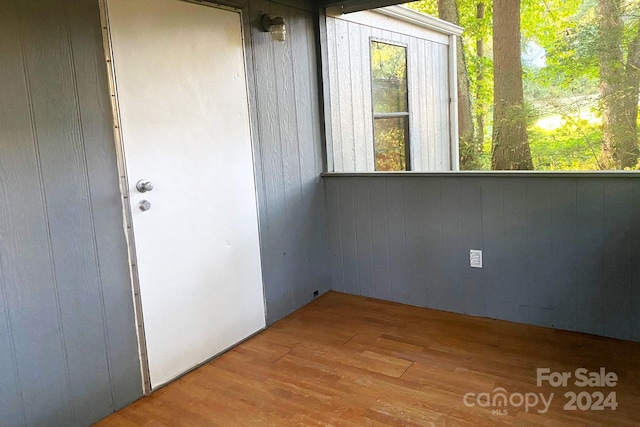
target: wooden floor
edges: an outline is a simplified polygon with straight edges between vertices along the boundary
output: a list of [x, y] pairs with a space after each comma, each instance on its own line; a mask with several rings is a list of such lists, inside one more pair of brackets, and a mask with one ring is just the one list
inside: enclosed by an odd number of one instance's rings
[[[450, 426], [541, 425], [550, 426], [599, 425], [622, 426], [640, 425], [640, 344], [412, 307], [331, 292], [215, 360], [97, 424], [101, 427], [118, 426], [387, 426]], [[594, 372], [603, 368], [618, 375], [616, 387], [576, 387], [575, 370], [582, 367]], [[570, 402], [565, 392], [583, 393], [580, 401], [583, 408], [590, 408], [589, 400], [596, 404], [600, 393], [616, 392], [617, 410], [565, 410], [564, 405]], [[536, 368], [548, 368], [552, 371], [572, 373], [566, 387], [536, 386]], [[487, 406], [500, 391], [503, 387], [508, 406]], [[544, 403], [533, 406], [534, 395], [548, 400], [554, 393], [548, 412], [544, 413]], [[528, 411], [521, 403], [520, 397], [530, 400]]]

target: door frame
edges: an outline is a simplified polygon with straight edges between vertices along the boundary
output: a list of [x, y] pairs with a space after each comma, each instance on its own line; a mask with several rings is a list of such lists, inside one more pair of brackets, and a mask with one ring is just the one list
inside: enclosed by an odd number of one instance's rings
[[[134, 307], [143, 392], [145, 396], [149, 395], [154, 391], [151, 386], [140, 287], [140, 282], [137, 264], [137, 257], [131, 207], [129, 200], [129, 181], [127, 173], [122, 131], [120, 125], [121, 121], [113, 57], [107, 0], [98, 0], [100, 12], [100, 16], [105, 63], [108, 75], [108, 85], [113, 124], [113, 133], [116, 151], [119, 183], [123, 216], [123, 227], [127, 246], [131, 285]], [[248, 104], [248, 110], [249, 126], [256, 200], [261, 271], [263, 265], [258, 173], [257, 166], [260, 159], [260, 153], [256, 146], [255, 135], [259, 135], [255, 126], [256, 121], [255, 96], [251, 89], [254, 78], [251, 57], [247, 53], [251, 46], [246, 34], [250, 33], [248, 6], [242, 8], [224, 5], [219, 3], [206, 0], [175, 0], [234, 12], [239, 14], [241, 36], [243, 48], [243, 59], [246, 78], [245, 82]], [[182, 376], [219, 355], [213, 355], [211, 359], [205, 361], [186, 372]], [[263, 303], [266, 322], [266, 299]], [[262, 278], [262, 285], [264, 293], [264, 279]]]

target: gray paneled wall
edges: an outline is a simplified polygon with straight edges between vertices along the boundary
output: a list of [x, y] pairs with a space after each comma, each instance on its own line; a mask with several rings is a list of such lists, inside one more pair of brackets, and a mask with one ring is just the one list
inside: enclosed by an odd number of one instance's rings
[[442, 171], [451, 170], [449, 106], [450, 99], [449, 88], [448, 36], [370, 11], [364, 11], [326, 19], [327, 44], [326, 49], [327, 58], [326, 83], [329, 87], [329, 99], [325, 101], [330, 105], [329, 128], [328, 137], [332, 152], [333, 170], [339, 172], [366, 172], [375, 170], [370, 45], [372, 39], [385, 41], [405, 46], [407, 50], [408, 105], [410, 114], [409, 135], [411, 150], [411, 168], [415, 171]]
[[[257, 130], [256, 160], [257, 166], [263, 272], [268, 323], [273, 323], [311, 301], [315, 290], [322, 294], [329, 290], [331, 286], [328, 253], [326, 212], [321, 174], [323, 169], [314, 26], [316, 17], [313, 12], [264, 1], [250, 1], [252, 62], [254, 71], [255, 87], [251, 90], [256, 106], [255, 123]], [[270, 34], [259, 30], [258, 23], [262, 13], [284, 17], [287, 27], [287, 42], [272, 41]]]
[[[631, 340], [640, 341], [640, 182], [637, 177], [551, 176], [513, 175], [503, 176], [453, 175], [443, 176], [380, 175], [355, 177], [341, 176], [326, 177], [333, 290], [438, 309]], [[469, 267], [469, 249], [483, 249], [484, 269]]]
[[138, 398], [142, 393], [133, 308], [111, 123], [111, 115], [103, 55], [98, 3], [93, 1], [36, 1], [0, 0], [0, 272], [0, 425], [5, 426], [80, 426], [87, 425]]
[[[141, 396], [142, 391], [130, 281], [112, 128], [112, 122], [97, 0], [0, 1], [0, 265], [0, 426], [86, 426]], [[312, 300], [315, 290], [322, 294], [331, 288], [326, 213], [322, 180], [321, 127], [318, 96], [314, 12], [257, 0], [247, 7], [247, 61], [249, 68], [264, 277], [268, 323], [276, 321]], [[288, 36], [286, 43], [275, 42], [257, 27], [262, 12], [286, 17]]]

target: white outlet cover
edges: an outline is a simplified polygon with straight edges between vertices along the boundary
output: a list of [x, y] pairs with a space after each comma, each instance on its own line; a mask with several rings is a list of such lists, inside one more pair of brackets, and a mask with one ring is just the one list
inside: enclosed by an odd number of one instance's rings
[[475, 268], [483, 268], [482, 254], [482, 250], [471, 249], [470, 252], [470, 267]]

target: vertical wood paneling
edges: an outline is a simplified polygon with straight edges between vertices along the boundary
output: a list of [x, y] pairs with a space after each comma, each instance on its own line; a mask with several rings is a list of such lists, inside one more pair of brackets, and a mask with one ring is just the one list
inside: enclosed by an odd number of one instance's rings
[[441, 145], [440, 154], [437, 158], [441, 161], [439, 170], [451, 170], [451, 157], [449, 115], [449, 68], [447, 64], [449, 64], [449, 47], [442, 44], [435, 44], [439, 53], [438, 58], [437, 78], [439, 92], [436, 102], [438, 106], [439, 119], [437, 124], [437, 128], [440, 132], [439, 140]]
[[370, 181], [370, 187], [371, 231], [373, 259], [373, 292], [370, 296], [381, 299], [394, 300], [394, 292], [391, 277], [388, 224], [386, 179]]
[[[23, 168], [14, 171], [10, 165], [2, 172], [18, 185], [9, 187], [9, 200], [10, 217], [14, 219], [10, 236], [8, 240], [10, 281], [6, 296], [10, 312], [11, 325], [14, 333], [15, 356], [23, 401], [30, 404], [24, 406], [27, 425], [41, 425], [45, 423], [44, 414], [53, 414], [49, 422], [61, 424], [73, 419], [70, 398], [69, 382], [61, 324], [57, 288], [50, 245], [47, 212], [42, 193], [39, 145], [41, 136], [35, 125], [37, 102], [43, 102], [33, 97], [31, 83], [40, 85], [29, 66], [31, 61], [24, 57], [19, 60], [25, 76], [12, 76], [8, 83], [23, 86], [24, 94], [17, 93], [16, 103], [8, 115], [15, 121], [15, 135], [9, 135], [10, 142], [8, 157], [15, 155], [16, 166], [22, 164]], [[55, 35], [50, 33], [52, 27], [36, 28], [37, 14], [26, 5], [22, 4], [19, 21], [22, 25], [14, 34], [22, 40], [10, 38], [27, 57], [29, 44], [42, 42], [41, 50], [47, 46], [46, 40]], [[57, 60], [47, 66], [55, 69], [61, 66]], [[32, 265], [27, 264], [24, 260], [30, 260]], [[30, 403], [37, 402], [38, 407]]]
[[[370, 90], [372, 91], [369, 97], [370, 106], [371, 112], [371, 149], [373, 165], [373, 169], [370, 170], [375, 170], [376, 166], [376, 157], [375, 140], [375, 136], [373, 118], [373, 87], [371, 86]], [[382, 31], [378, 28], [370, 28], [370, 39], [375, 39], [379, 40], [384, 38]], [[369, 70], [369, 85], [373, 85], [373, 74]], [[369, 63], [369, 69], [371, 69], [371, 63]], [[368, 46], [367, 49], [371, 49]]]
[[373, 295], [373, 265], [372, 232], [370, 202], [370, 193], [368, 180], [355, 178], [353, 186], [356, 246], [358, 257], [358, 294], [363, 295]]
[[441, 95], [441, 88], [443, 83], [439, 81], [440, 74], [439, 69], [441, 61], [441, 52], [437, 44], [432, 44], [432, 60], [429, 66], [431, 69], [431, 83], [433, 87], [433, 104], [432, 108], [433, 116], [433, 120], [432, 125], [434, 129], [433, 141], [434, 149], [434, 170], [443, 170], [443, 152], [442, 147], [443, 131], [439, 126], [441, 119], [441, 110], [439, 102]]
[[366, 107], [365, 97], [369, 95], [363, 91], [363, 81], [368, 73], [368, 69], [363, 69], [363, 57], [368, 57], [368, 51], [360, 49], [362, 37], [361, 30], [362, 26], [352, 23], [348, 23], [348, 30], [350, 71], [351, 94], [350, 94], [352, 114], [352, 127], [354, 138], [353, 142], [354, 146], [354, 171], [367, 171], [367, 153], [368, 145], [363, 137], [366, 124], [364, 111]]
[[[294, 163], [297, 159], [297, 153], [292, 153], [292, 148], [295, 143], [296, 127], [295, 109], [293, 89], [293, 75], [290, 43], [275, 43], [271, 41], [269, 47], [272, 53], [275, 73], [272, 77], [275, 82], [275, 94], [274, 101], [272, 106], [277, 114], [277, 129], [279, 150], [277, 163], [281, 165], [279, 172], [280, 176], [273, 180], [278, 183], [281, 196], [280, 202], [273, 208], [279, 210], [278, 217], [277, 240], [278, 244], [275, 251], [275, 262], [281, 266], [281, 279], [286, 291], [286, 298], [282, 300], [285, 304], [281, 307], [285, 313], [290, 312], [292, 308], [293, 294], [295, 287], [293, 273], [294, 268], [292, 256], [294, 249], [294, 244], [292, 230], [297, 229], [296, 219], [293, 214], [291, 208], [293, 204], [291, 192], [295, 186], [296, 172]], [[269, 5], [272, 16], [282, 16], [287, 22], [289, 17], [285, 6], [273, 3]]]
[[[281, 72], [276, 69], [276, 58], [274, 57], [273, 44], [269, 33], [252, 30], [252, 51], [255, 70], [256, 94], [258, 117], [259, 145], [260, 157], [262, 162], [258, 169], [263, 177], [264, 187], [259, 195], [259, 204], [264, 205], [264, 214], [261, 220], [261, 248], [267, 317], [269, 319], [281, 318], [288, 313], [290, 288], [289, 287], [287, 271], [282, 268], [273, 268], [282, 261], [283, 247], [282, 240], [287, 226], [281, 207], [285, 205], [282, 152], [277, 97], [276, 74]], [[261, 0], [250, 1], [251, 16], [257, 17], [264, 13], [271, 13], [271, 3]], [[268, 286], [277, 282], [277, 286]]]
[[445, 273], [440, 284], [440, 298], [442, 298], [442, 309], [450, 311], [464, 312], [464, 305], [465, 297], [462, 285], [462, 270], [466, 265], [466, 258], [462, 245], [462, 222], [461, 199], [461, 188], [459, 180], [449, 178], [441, 180], [441, 192], [440, 197], [441, 203], [442, 233], [443, 237], [442, 241], [441, 260], [442, 268]]
[[[0, 100], [0, 300], [0, 375], [3, 385], [0, 391], [0, 410], [4, 422], [13, 426], [23, 426], [26, 422], [23, 402], [21, 398], [21, 385], [18, 362], [16, 358], [16, 340], [14, 328], [24, 326], [23, 317], [13, 314], [14, 310], [20, 307], [19, 291], [32, 280], [47, 280], [51, 274], [45, 247], [34, 248], [29, 255], [42, 263], [34, 269], [23, 270], [19, 261], [26, 255], [21, 238], [31, 232], [44, 231], [44, 215], [39, 194], [38, 174], [30, 123], [20, 39], [19, 17], [14, 2], [0, 2], [0, 57], [4, 59], [0, 70], [0, 91], [7, 102]], [[47, 244], [43, 234], [38, 243]], [[17, 132], [25, 128], [28, 132]], [[23, 212], [23, 206], [30, 208]]]
[[632, 222], [633, 250], [633, 258], [632, 285], [633, 321], [633, 335], [632, 339], [635, 341], [640, 341], [640, 262], [637, 260], [640, 260], [640, 221], [636, 220], [640, 217], [640, 186], [637, 180], [632, 180], [633, 204], [633, 218], [636, 219]]
[[331, 257], [331, 277], [332, 289], [343, 293], [346, 289], [344, 281], [344, 274], [342, 242], [342, 238], [341, 234], [342, 230], [341, 222], [340, 196], [341, 190], [337, 182], [330, 182], [326, 183], [326, 198], [328, 218], [329, 241], [329, 245]]
[[[286, 226], [282, 228], [283, 247], [282, 245], [283, 256], [281, 262], [288, 273], [287, 281], [289, 286], [289, 304], [286, 311], [291, 311], [295, 309], [293, 303], [298, 297], [297, 292], [308, 279], [304, 276], [304, 268], [306, 264], [306, 248], [302, 247], [300, 239], [304, 236], [300, 234], [303, 218], [296, 212], [301, 203], [301, 180], [298, 123], [296, 96], [293, 62], [293, 57], [296, 53], [292, 49], [293, 43], [272, 43], [274, 50], [274, 58], [279, 67], [279, 71], [276, 75], [276, 86], [277, 94], [283, 169], [284, 201], [285, 205], [280, 207]], [[290, 13], [290, 8], [274, 3], [271, 7], [271, 12], [276, 16], [283, 16], [286, 22], [291, 22], [298, 17]], [[291, 41], [295, 35], [304, 41], [304, 34], [292, 34]]]
[[[310, 280], [308, 286], [309, 293], [308, 300], [295, 301], [293, 306], [302, 307], [307, 301], [312, 299], [315, 291], [322, 295], [331, 289], [331, 269], [328, 239], [329, 234], [326, 202], [325, 197], [324, 188], [320, 177], [317, 175], [315, 180], [310, 182], [309, 186], [313, 186], [313, 193], [310, 193], [314, 200], [313, 205], [314, 215], [308, 216], [304, 227], [310, 231], [310, 240], [308, 243], [312, 249], [309, 256], [310, 260]], [[317, 170], [321, 171], [323, 166], [319, 165]]]
[[565, 180], [553, 183], [551, 187], [551, 265], [549, 269], [549, 287], [551, 291], [551, 299], [553, 307], [553, 321], [552, 326], [563, 329], [577, 330], [576, 315], [576, 296], [582, 284], [577, 281], [580, 261], [577, 249], [578, 245], [577, 214], [577, 185], [576, 180]]
[[[526, 279], [529, 275], [527, 245], [527, 220], [526, 187], [527, 181], [522, 179], [511, 179], [503, 183], [503, 201], [505, 256], [501, 270], [501, 283], [499, 291], [505, 304], [501, 308], [506, 315], [508, 320], [528, 319], [528, 280], [522, 280], [523, 274]], [[512, 284], [521, 283], [517, 287]]]
[[0, 198], [2, 202], [2, 218], [0, 222], [1, 303], [0, 341], [7, 340], [0, 365], [11, 372], [1, 373], [3, 385], [0, 395], [0, 412], [6, 425], [88, 425], [139, 397], [142, 393], [126, 246], [122, 226], [122, 215], [99, 16], [98, 3], [63, 1], [56, 3], [38, 1], [29, 3], [2, 1], [0, 5], [0, 55], [3, 59], [0, 75], [3, 96], [0, 100]]
[[[327, 195], [342, 190], [347, 181], [357, 181], [357, 188], [370, 188], [370, 197], [357, 196], [362, 190], [343, 192], [340, 204], [353, 202], [356, 226], [371, 229], [372, 277], [360, 280], [362, 294], [416, 305], [620, 338], [638, 340], [640, 314], [638, 284], [640, 257], [640, 188], [632, 177], [534, 177], [508, 176], [500, 177], [383, 175], [353, 178], [327, 177]], [[484, 269], [470, 269], [468, 252], [471, 248], [483, 250]], [[368, 263], [369, 254], [358, 251], [358, 264], [362, 258]], [[361, 219], [366, 223], [369, 216], [372, 223], [360, 225]], [[351, 275], [345, 263], [344, 275]], [[338, 211], [334, 223], [342, 219]], [[358, 231], [357, 238], [367, 233]], [[422, 260], [417, 269], [416, 260]]]
[[408, 87], [413, 88], [408, 91], [410, 118], [410, 130], [409, 128], [411, 155], [411, 166], [413, 170], [424, 170], [422, 159], [422, 126], [420, 126], [422, 116], [420, 108], [420, 104], [424, 91], [419, 89], [424, 86], [424, 81], [420, 77], [423, 71], [420, 65], [420, 50], [423, 43], [419, 43], [418, 39], [406, 36], [406, 40], [408, 45], [408, 65], [407, 69], [408, 77]]
[[353, 99], [351, 89], [353, 84], [352, 80], [353, 72], [351, 66], [351, 56], [349, 32], [349, 23], [342, 20], [336, 20], [335, 26], [336, 30], [336, 46], [337, 52], [335, 65], [338, 71], [338, 81], [339, 103], [337, 112], [340, 125], [342, 161], [342, 170], [347, 171], [356, 171], [356, 148], [354, 130], [354, 121], [353, 114], [354, 104], [358, 101]]
[[310, 152], [314, 152], [314, 164], [304, 168], [303, 177], [303, 185], [308, 189], [306, 194], [313, 199], [313, 215], [306, 217], [305, 227], [311, 230], [310, 243], [312, 249], [310, 253], [311, 273], [309, 299], [316, 290], [322, 295], [331, 289], [328, 241], [328, 227], [324, 188], [321, 173], [325, 171], [323, 136], [321, 129], [323, 125], [320, 112], [317, 54], [318, 44], [315, 35], [315, 29], [318, 18], [316, 14], [304, 13], [307, 25], [307, 35], [306, 39], [309, 62], [307, 71], [302, 78], [307, 80], [310, 94], [310, 120], [312, 124], [313, 133], [312, 137], [304, 142], [301, 149]]
[[386, 183], [386, 202], [388, 239], [389, 249], [389, 262], [391, 286], [393, 291], [392, 300], [405, 303], [410, 303], [409, 297], [410, 293], [407, 272], [406, 235], [403, 182], [399, 180], [388, 179]]
[[[483, 230], [482, 191], [482, 182], [479, 180], [468, 180], [460, 182], [462, 238], [462, 256], [467, 255], [470, 249], [484, 249]], [[486, 311], [485, 302], [485, 292], [484, 269], [471, 268], [469, 264], [463, 260], [461, 284], [464, 294], [464, 312], [475, 315], [484, 315]]]
[[551, 273], [553, 260], [551, 256], [552, 237], [550, 181], [542, 179], [528, 181], [526, 187], [527, 255], [528, 266], [527, 299], [523, 309], [527, 314], [529, 323], [544, 326], [552, 326], [552, 312], [554, 304]]
[[362, 52], [361, 57], [361, 68], [362, 72], [360, 79], [362, 86], [363, 118], [364, 132], [360, 137], [360, 142], [364, 147], [366, 158], [365, 171], [373, 171], [375, 168], [375, 154], [372, 142], [374, 141], [373, 130], [372, 80], [371, 69], [371, 55], [370, 50], [371, 28], [367, 26], [360, 26], [360, 47]]
[[[4, 350], [0, 352], [0, 376], [3, 380], [3, 389], [1, 392], [0, 407], [0, 411], [3, 415], [3, 422], [11, 426], [21, 426], [25, 425], [22, 401], [20, 397], [20, 390], [18, 384], [18, 379], [16, 373], [16, 363], [14, 359], [13, 339], [11, 331], [11, 325], [8, 313], [7, 301], [4, 292], [0, 292], [1, 301], [0, 302], [0, 346]], [[0, 290], [3, 290], [6, 285], [3, 280], [0, 284]], [[1, 190], [0, 195], [5, 194]]]
[[419, 179], [410, 179], [403, 182], [402, 195], [402, 210], [404, 217], [405, 233], [406, 281], [404, 288], [405, 293], [403, 302], [410, 304], [426, 304], [426, 293], [425, 250], [426, 242], [423, 225], [422, 193]]
[[[314, 14], [301, 9], [258, 0], [249, 3], [251, 21], [255, 22], [262, 13], [283, 16], [288, 24], [288, 38], [284, 43], [272, 41], [270, 35], [251, 26], [251, 49], [254, 81], [255, 107], [257, 126], [254, 150], [259, 153], [256, 168], [263, 184], [258, 190], [258, 202], [261, 213], [261, 238], [263, 273], [267, 311], [267, 322], [271, 324], [310, 301], [315, 290], [324, 293], [330, 288], [335, 272], [328, 260], [336, 257], [336, 245], [329, 246], [324, 188], [320, 176], [323, 169], [317, 77]], [[335, 92], [338, 88], [330, 78], [330, 91]], [[328, 21], [328, 38], [332, 37], [332, 23]], [[329, 50], [328, 54], [331, 58], [337, 52]], [[326, 203], [335, 203], [333, 198]]]
[[320, 269], [311, 266], [324, 257], [317, 242], [322, 240], [324, 235], [317, 232], [326, 232], [323, 204], [317, 203], [317, 199], [323, 196], [323, 192], [319, 191], [320, 183], [318, 173], [322, 168], [320, 140], [320, 128], [317, 89], [308, 75], [297, 70], [307, 70], [310, 74], [316, 68], [314, 40], [309, 35], [314, 33], [312, 16], [295, 9], [290, 9], [291, 44], [297, 126], [298, 132], [297, 137], [300, 177], [298, 192], [297, 214], [300, 219], [299, 228], [295, 235], [301, 258], [296, 264], [298, 278], [293, 294], [294, 308], [302, 302], [309, 302], [321, 279], [315, 277], [323, 277]]
[[[259, 128], [258, 112], [256, 107], [257, 103], [257, 70], [253, 53], [253, 40], [251, 28], [255, 23], [255, 18], [249, 11], [248, 1], [245, 1], [245, 5], [242, 16], [243, 36], [245, 52], [244, 58], [246, 66], [247, 88], [247, 96], [249, 104], [249, 111], [250, 127], [252, 138], [252, 150], [255, 178], [256, 194], [263, 195], [265, 191], [264, 175], [258, 165], [262, 165], [263, 161], [260, 145], [256, 142], [260, 133]], [[258, 220], [260, 230], [267, 227], [267, 220], [266, 203], [258, 203]], [[265, 237], [261, 234], [261, 239]]]
[[632, 280], [633, 262], [633, 222], [640, 219], [633, 217], [633, 204], [632, 181], [624, 180], [606, 181], [604, 185], [604, 218], [606, 226], [606, 236], [603, 249], [603, 273], [606, 280], [603, 287], [604, 334], [610, 336], [621, 339], [632, 339], [632, 332], [633, 284]]
[[421, 134], [419, 139], [421, 147], [420, 151], [421, 159], [421, 164], [422, 170], [429, 170], [431, 164], [430, 137], [430, 132], [432, 132], [433, 126], [430, 126], [429, 118], [429, 114], [428, 92], [430, 85], [428, 77], [428, 70], [426, 66], [428, 60], [426, 55], [431, 44], [423, 43], [417, 43], [418, 61], [418, 72], [419, 84], [417, 87], [415, 96], [419, 98], [417, 115], [418, 121], [417, 126]]
[[437, 117], [437, 106], [436, 102], [437, 88], [436, 74], [434, 73], [435, 61], [437, 60], [436, 51], [433, 43], [425, 43], [425, 53], [423, 65], [425, 72], [426, 88], [425, 92], [426, 104], [426, 123], [422, 126], [428, 128], [427, 143], [427, 162], [429, 170], [438, 170], [437, 147], [438, 142]]
[[439, 297], [442, 291], [443, 282], [445, 281], [442, 259], [442, 254], [443, 242], [445, 238], [442, 225], [441, 184], [441, 180], [421, 180], [421, 193], [424, 237], [425, 245], [425, 256], [423, 260], [425, 267], [425, 289], [421, 292], [425, 306], [433, 308], [441, 308]]
[[[135, 319], [130, 283], [126, 241], [121, 230], [123, 225], [114, 143], [109, 95], [106, 89], [107, 74], [104, 62], [99, 12], [92, 2], [70, 1], [67, 7], [73, 58], [77, 75], [76, 84], [86, 162], [93, 230], [98, 261], [99, 277], [97, 290], [101, 298], [107, 341], [107, 360], [109, 365], [110, 391], [114, 409], [120, 409], [140, 397], [141, 378], [135, 327]], [[101, 407], [95, 400], [91, 405], [93, 409]]]
[[333, 157], [333, 170], [344, 170], [343, 166], [342, 151], [342, 141], [340, 115], [339, 71], [337, 65], [337, 55], [338, 46], [336, 28], [336, 20], [330, 17], [326, 17], [327, 46], [326, 46], [328, 70], [323, 70], [327, 78], [329, 86], [330, 119], [331, 135], [331, 140], [330, 145], [333, 151], [326, 154]]
[[358, 275], [358, 257], [355, 224], [356, 226], [356, 219], [354, 209], [354, 196], [353, 180], [350, 179], [341, 186], [339, 193], [340, 238], [341, 237], [342, 258], [344, 285], [343, 286], [345, 292], [350, 293], [354, 293], [358, 292], [358, 284], [359, 280]]
[[578, 250], [580, 262], [577, 276], [581, 286], [580, 291], [576, 295], [576, 304], [579, 308], [576, 314], [579, 331], [600, 335], [604, 334], [603, 291], [603, 245], [605, 241], [604, 206], [604, 182], [600, 180], [588, 179], [577, 181], [577, 202]]
[[485, 293], [485, 316], [492, 318], [498, 318], [515, 319], [516, 315], [508, 311], [508, 307], [514, 305], [508, 300], [508, 296], [503, 288], [510, 285], [504, 281], [503, 270], [507, 265], [506, 241], [503, 199], [503, 180], [490, 178], [482, 181], [482, 207], [483, 254]]
[[106, 346], [106, 333], [100, 288], [94, 226], [92, 221], [89, 188], [76, 81], [74, 77], [74, 63], [64, 9], [53, 3], [44, 1], [36, 3], [27, 13], [34, 18], [32, 26], [25, 26], [25, 39], [34, 115], [39, 144], [40, 160], [50, 230], [51, 246], [54, 263], [57, 300], [65, 351], [67, 378], [74, 423], [83, 425], [99, 419], [104, 412], [103, 405], [108, 404], [109, 410], [113, 410]]

